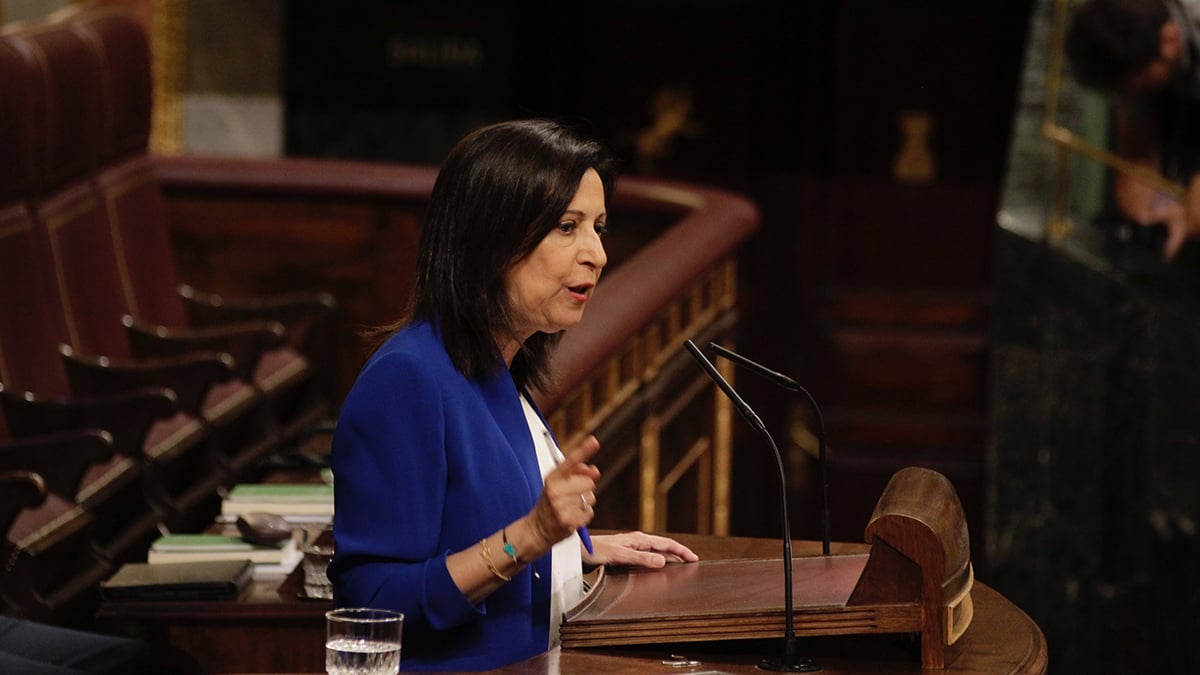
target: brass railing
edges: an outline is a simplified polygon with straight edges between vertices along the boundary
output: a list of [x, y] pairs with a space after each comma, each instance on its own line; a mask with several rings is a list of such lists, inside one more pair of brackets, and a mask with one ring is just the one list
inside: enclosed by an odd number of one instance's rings
[[[731, 257], [721, 261], [696, 281], [604, 362], [597, 371], [569, 393], [548, 420], [555, 433], [569, 448], [601, 427], [660, 375], [667, 363], [682, 353], [683, 340], [705, 332], [723, 315], [736, 309], [736, 261]], [[671, 491], [686, 473], [696, 469], [698, 485], [696, 511], [697, 528], [705, 533], [729, 534], [732, 435], [729, 402], [722, 396], [715, 397], [711, 433], [698, 439], [671, 466], [662, 466], [661, 429], [677, 417], [680, 405], [692, 398], [679, 391], [673, 406], [645, 411], [639, 430], [639, 528], [663, 532], [668, 526], [666, 505]], [[725, 377], [732, 380], [733, 372], [726, 367]]]

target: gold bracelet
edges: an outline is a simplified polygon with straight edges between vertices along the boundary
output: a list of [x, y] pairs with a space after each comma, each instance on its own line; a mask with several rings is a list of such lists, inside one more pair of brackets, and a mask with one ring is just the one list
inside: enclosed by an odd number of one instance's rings
[[494, 563], [491, 555], [490, 548], [485, 538], [480, 540], [481, 551], [481, 555], [490, 572], [498, 578], [505, 582], [511, 581], [511, 577], [501, 573]]

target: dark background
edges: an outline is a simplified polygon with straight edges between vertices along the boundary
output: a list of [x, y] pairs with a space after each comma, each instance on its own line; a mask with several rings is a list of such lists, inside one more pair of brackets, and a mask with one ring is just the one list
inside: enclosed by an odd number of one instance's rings
[[[741, 254], [742, 329], [737, 349], [800, 380], [822, 405], [829, 437], [834, 539], [859, 541], [876, 499], [894, 471], [912, 464], [938, 469], [954, 482], [968, 514], [976, 572], [986, 581], [985, 534], [988, 327], [992, 288], [992, 239], [1030, 11], [1031, 0], [780, 2], [757, 0], [619, 0], [603, 3], [479, 2], [363, 2], [352, 13], [332, 2], [293, 1], [286, 4], [285, 141], [287, 155], [438, 163], [454, 142], [479, 124], [517, 117], [551, 116], [572, 122], [606, 142], [622, 159], [623, 172], [717, 185], [745, 194], [761, 207], [763, 227]], [[744, 374], [737, 384], [779, 441], [790, 473], [793, 532], [798, 537], [819, 538], [813, 444], [804, 431], [812, 416], [800, 400]], [[773, 536], [779, 531], [772, 462], [760, 438], [739, 426], [734, 467], [733, 534]], [[928, 145], [937, 167], [933, 181], [914, 184], [894, 179], [892, 165], [901, 147], [900, 117], [911, 111], [930, 116], [933, 126]], [[658, 158], [637, 154], [634, 139], [654, 121], [653, 104], [660, 92], [676, 92], [691, 100], [689, 123]]]

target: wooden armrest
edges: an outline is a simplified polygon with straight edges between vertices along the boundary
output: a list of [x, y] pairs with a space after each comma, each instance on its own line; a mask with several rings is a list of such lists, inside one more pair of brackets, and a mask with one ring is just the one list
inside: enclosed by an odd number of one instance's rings
[[31, 471], [41, 476], [46, 489], [69, 501], [74, 501], [84, 475], [91, 464], [111, 458], [114, 451], [113, 437], [107, 431], [92, 429], [17, 439], [0, 443], [0, 471]]
[[273, 321], [248, 321], [209, 326], [197, 329], [175, 328], [141, 322], [126, 314], [122, 320], [126, 328], [133, 353], [138, 360], [161, 358], [177, 358], [203, 352], [227, 354], [232, 357], [234, 366], [233, 375], [243, 380], [250, 381], [264, 351], [280, 347], [285, 341], [285, 328], [283, 324]]
[[198, 327], [246, 321], [272, 321], [281, 323], [286, 327], [288, 344], [300, 351], [308, 353], [310, 344], [316, 339], [323, 339], [331, 327], [336, 308], [336, 300], [331, 293], [289, 293], [250, 298], [226, 298], [220, 295], [200, 291], [184, 283], [177, 291], [185, 301], [190, 323]]
[[44, 502], [47, 492], [47, 488], [42, 477], [35, 472], [24, 470], [0, 471], [0, 533], [7, 533], [15, 517], [22, 509], [35, 507]]
[[0, 498], [0, 502], [7, 503], [12, 502], [24, 507], [37, 506], [44, 498], [47, 491], [44, 479], [35, 472], [24, 470], [5, 470], [0, 472], [0, 493], [4, 494], [5, 498]]
[[35, 472], [18, 470], [16, 471], [0, 471], [0, 533], [7, 533], [12, 521], [23, 508], [34, 508], [46, 500], [46, 481]]
[[201, 418], [202, 405], [212, 384], [228, 381], [234, 374], [234, 358], [227, 353], [211, 352], [199, 352], [173, 358], [158, 358], [115, 364], [107, 357], [93, 357], [75, 354], [68, 345], [59, 347], [64, 359], [71, 389], [78, 396], [102, 395], [148, 387], [166, 387], [174, 392], [179, 409]]
[[172, 416], [178, 409], [175, 393], [165, 388], [143, 388], [101, 396], [89, 396], [58, 400], [42, 400], [28, 392], [20, 393], [6, 390], [0, 384], [0, 402], [11, 433], [16, 438], [34, 437], [66, 431], [102, 429], [111, 434], [115, 451], [134, 459], [144, 457], [143, 448], [147, 434], [153, 422]]

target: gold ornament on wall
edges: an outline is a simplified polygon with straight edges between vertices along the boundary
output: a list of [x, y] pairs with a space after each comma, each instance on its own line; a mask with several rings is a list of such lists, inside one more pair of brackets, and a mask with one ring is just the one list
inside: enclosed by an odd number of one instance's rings
[[643, 174], [653, 174], [658, 163], [674, 154], [672, 146], [679, 137], [694, 137], [700, 132], [700, 125], [692, 119], [693, 107], [693, 94], [689, 89], [682, 87], [665, 87], [655, 93], [649, 106], [652, 119], [650, 126], [638, 132], [634, 144], [635, 161], [639, 172]]
[[151, 43], [153, 82], [153, 95], [150, 146], [152, 152], [167, 154], [180, 154], [185, 151], [183, 137], [183, 105], [186, 80], [186, 26], [187, 7], [186, 0], [153, 0], [151, 28]]
[[930, 146], [930, 138], [933, 128], [933, 119], [930, 114], [922, 112], [911, 112], [900, 115], [899, 126], [901, 134], [901, 144], [899, 152], [893, 163], [893, 175], [896, 181], [903, 183], [912, 183], [921, 184], [934, 182], [936, 174], [936, 162]]

